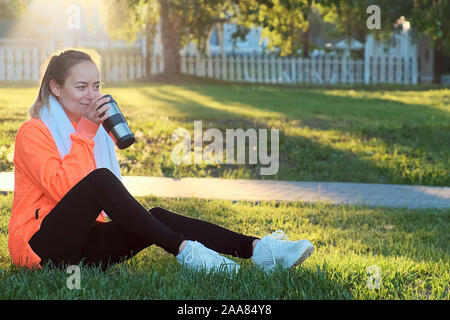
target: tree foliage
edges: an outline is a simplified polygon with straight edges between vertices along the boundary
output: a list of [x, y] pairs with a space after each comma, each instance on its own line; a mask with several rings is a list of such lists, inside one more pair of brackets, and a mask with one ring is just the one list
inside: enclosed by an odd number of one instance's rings
[[450, 68], [450, 63], [447, 61], [450, 56], [450, 2], [447, 0], [414, 0], [414, 4], [411, 11], [411, 16], [412, 26], [417, 28], [420, 32], [428, 35], [432, 39], [434, 47], [433, 62], [433, 83], [441, 83], [441, 75], [447, 67], [447, 72]]
[[450, 1], [444, 0], [414, 0], [411, 10], [411, 17], [412, 25], [422, 32], [430, 36], [434, 43], [439, 45], [442, 50], [450, 56]]
[[200, 51], [205, 51], [212, 28], [218, 23], [226, 21], [231, 3], [225, 0], [118, 0], [114, 1], [104, 0], [103, 2], [107, 7], [106, 23], [108, 32], [116, 39], [120, 38], [134, 41], [137, 34], [145, 33], [149, 39], [154, 39], [157, 31], [156, 26], [161, 25], [161, 35], [164, 48], [165, 72], [172, 73], [178, 73], [180, 68], [179, 63], [179, 50], [190, 41], [196, 42]]
[[[399, 28], [398, 19], [402, 16], [411, 23], [413, 34], [419, 35], [425, 33], [430, 35], [438, 51], [450, 53], [449, 17], [450, 13], [450, 1], [442, 0], [414, 0], [408, 1], [372, 0], [223, 0], [104, 0], [107, 16], [106, 20], [110, 36], [117, 38], [121, 38], [133, 41], [138, 34], [146, 33], [150, 40], [156, 36], [156, 26], [160, 24], [166, 65], [173, 66], [172, 72], [179, 70], [179, 50], [190, 41], [196, 42], [199, 50], [203, 52], [207, 50], [210, 33], [216, 25], [226, 22], [232, 22], [238, 26], [233, 36], [233, 40], [244, 39], [251, 28], [262, 27], [261, 39], [268, 39], [268, 50], [275, 49], [282, 55], [297, 55], [301, 52], [307, 58], [310, 50], [310, 40], [314, 27], [325, 23], [329, 26], [333, 26], [331, 36], [344, 35], [351, 36], [363, 42], [369, 32], [379, 39], [386, 39]], [[366, 23], [368, 17], [367, 8], [374, 3], [381, 8], [381, 30], [368, 30]]]
[[108, 34], [113, 40], [118, 40], [122, 39], [130, 42], [134, 42], [137, 36], [141, 36], [147, 28], [157, 25], [159, 17], [158, 9], [155, 1], [119, 1], [103, 0], [102, 19], [105, 24]]
[[309, 33], [308, 33], [310, 25], [309, 18], [315, 3], [320, 1], [308, 0], [249, 0], [247, 1], [236, 1], [237, 5], [237, 9], [234, 13], [234, 21], [239, 25], [248, 29], [252, 27], [262, 27], [262, 31], [261, 38], [265, 37], [268, 41], [268, 49], [279, 48], [281, 55], [297, 55], [300, 50], [303, 50], [304, 55], [308, 56]]
[[27, 6], [31, 1], [32, 0], [0, 0], [0, 18], [14, 18], [20, 16], [25, 10]]

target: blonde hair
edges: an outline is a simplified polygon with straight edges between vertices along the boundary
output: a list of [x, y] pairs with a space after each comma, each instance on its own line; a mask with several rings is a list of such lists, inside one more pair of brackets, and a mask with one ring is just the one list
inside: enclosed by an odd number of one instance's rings
[[48, 104], [50, 94], [52, 94], [50, 87], [50, 82], [53, 78], [59, 85], [63, 86], [65, 81], [70, 76], [70, 69], [74, 66], [84, 61], [89, 61], [95, 64], [100, 71], [100, 56], [96, 51], [88, 49], [65, 49], [54, 54], [46, 61], [42, 67], [45, 71], [40, 81], [40, 86], [37, 98], [28, 111], [28, 115], [32, 118], [40, 118], [39, 114], [41, 109]]

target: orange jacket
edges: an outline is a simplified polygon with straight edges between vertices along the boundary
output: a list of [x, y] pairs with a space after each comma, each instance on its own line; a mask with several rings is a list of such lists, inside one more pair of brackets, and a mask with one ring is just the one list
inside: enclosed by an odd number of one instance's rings
[[[84, 118], [78, 123], [73, 123], [76, 132], [70, 135], [73, 144], [70, 151], [62, 160], [49, 130], [41, 120], [32, 118], [23, 123], [16, 134], [14, 156], [14, 196], [8, 232], [9, 233], [8, 246], [13, 264], [33, 268], [40, 267], [40, 257], [31, 248], [28, 243], [30, 239], [39, 229], [43, 219], [57, 204], [70, 189], [96, 167], [93, 152], [94, 143], [93, 139], [98, 129], [98, 125]], [[105, 222], [104, 217], [100, 214], [96, 221]]]

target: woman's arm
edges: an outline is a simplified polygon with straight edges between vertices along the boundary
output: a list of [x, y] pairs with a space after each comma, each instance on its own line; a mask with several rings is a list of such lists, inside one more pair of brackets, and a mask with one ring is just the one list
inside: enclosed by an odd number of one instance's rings
[[79, 121], [76, 132], [70, 135], [72, 142], [71, 150], [62, 160], [55, 143], [48, 129], [42, 121], [35, 119], [25, 122], [18, 131], [15, 143], [14, 164], [24, 172], [34, 183], [40, 187], [45, 194], [53, 200], [58, 201], [78, 182], [96, 167], [93, 152], [94, 143], [93, 139], [99, 126], [84, 118]]

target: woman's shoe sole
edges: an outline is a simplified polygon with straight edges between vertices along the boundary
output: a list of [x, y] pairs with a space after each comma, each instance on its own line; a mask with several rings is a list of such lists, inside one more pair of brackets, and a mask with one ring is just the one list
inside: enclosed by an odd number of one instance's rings
[[314, 250], [314, 248], [311, 243], [311, 246], [308, 246], [306, 249], [299, 258], [293, 265], [292, 267], [298, 266], [299, 265], [303, 263], [306, 259], [310, 257]]

